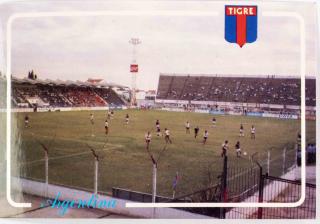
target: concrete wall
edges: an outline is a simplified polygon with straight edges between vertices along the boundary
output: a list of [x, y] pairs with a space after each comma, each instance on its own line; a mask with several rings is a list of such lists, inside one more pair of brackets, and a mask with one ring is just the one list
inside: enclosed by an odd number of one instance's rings
[[[117, 199], [117, 204], [116, 208], [100, 208], [113, 213], [129, 216], [135, 217], [150, 218], [173, 218], [196, 219], [213, 218], [207, 216], [199, 215], [176, 209], [168, 208], [159, 208], [155, 209], [155, 214], [153, 208], [125, 208], [125, 204], [130, 201], [119, 199], [113, 198], [109, 196], [98, 194], [98, 199], [108, 201], [113, 199]], [[17, 178], [13, 178], [13, 182], [16, 182], [16, 185], [21, 185], [23, 193], [54, 199], [58, 192], [62, 192], [59, 198], [60, 201], [65, 200], [73, 200], [78, 201], [79, 199], [88, 201], [92, 195], [92, 192], [83, 191], [66, 187], [49, 184], [48, 183], [47, 187], [45, 183], [24, 179]]]

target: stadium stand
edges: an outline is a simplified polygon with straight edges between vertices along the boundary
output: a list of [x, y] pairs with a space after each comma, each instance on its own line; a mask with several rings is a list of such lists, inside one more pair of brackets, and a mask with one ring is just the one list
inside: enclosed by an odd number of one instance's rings
[[120, 105], [124, 104], [123, 100], [118, 96], [116, 92], [109, 88], [107, 89], [96, 88], [95, 90], [94, 88], [94, 92], [104, 100], [105, 101], [110, 103], [108, 104]]
[[[256, 77], [235, 77], [203, 76], [190, 76], [167, 75], [161, 74], [159, 78], [158, 90], [157, 95], [157, 99], [176, 100], [201, 101], [230, 102], [252, 103], [286, 105], [300, 105], [300, 79], [296, 78], [276, 78], [272, 76], [260, 78]], [[306, 80], [306, 106], [315, 106], [316, 101], [315, 92], [315, 79], [307, 79]]]
[[12, 81], [12, 102], [14, 107], [25, 108], [33, 108], [34, 106], [41, 107], [101, 107], [109, 105], [118, 106], [125, 105], [126, 102], [112, 89], [112, 86], [98, 86], [90, 83], [82, 82], [69, 82], [57, 81], [56, 83], [53, 81], [47, 81], [23, 79], [22, 80], [14, 78]]

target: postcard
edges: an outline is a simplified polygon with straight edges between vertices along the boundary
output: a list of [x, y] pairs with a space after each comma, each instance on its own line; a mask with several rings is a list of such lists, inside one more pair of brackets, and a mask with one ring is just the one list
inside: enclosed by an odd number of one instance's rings
[[123, 219], [130, 223], [134, 219], [146, 219], [151, 222], [157, 219], [209, 221], [260, 219], [264, 220], [283, 219], [316, 221], [317, 174], [316, 161], [319, 157], [316, 127], [316, 89], [319, 64], [319, 4], [315, 1], [91, 1], [47, 1], [5, 1], [0, 6], [0, 222], [44, 219], [48, 221], [63, 222], [74, 219], [89, 219], [93, 222]]

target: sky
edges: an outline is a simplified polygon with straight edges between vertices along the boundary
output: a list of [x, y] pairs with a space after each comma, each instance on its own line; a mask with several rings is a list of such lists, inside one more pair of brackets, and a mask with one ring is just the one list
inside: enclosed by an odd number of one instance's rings
[[[12, 72], [14, 76], [25, 77], [29, 70], [33, 69], [40, 79], [80, 80], [84, 81], [90, 78], [101, 78], [106, 81], [131, 86], [131, 75], [129, 71], [129, 66], [132, 60], [132, 47], [128, 42], [133, 36], [138, 38], [143, 42], [138, 46], [136, 57], [139, 69], [137, 76], [137, 88], [147, 90], [157, 88], [160, 73], [211, 75], [258, 75], [299, 76], [299, 27], [297, 21], [291, 18], [274, 18], [263, 16], [262, 13], [268, 11], [284, 11], [297, 12], [305, 18], [307, 43], [307, 75], [314, 76], [316, 72], [315, 13], [314, 7], [310, 4], [258, 3], [258, 38], [256, 42], [247, 44], [242, 48], [235, 44], [228, 43], [224, 38], [224, 4], [220, 2], [210, 2], [206, 1], [194, 2], [179, 1], [175, 2], [125, 2], [114, 3], [99, 1], [81, 1], [81, 4], [73, 1], [58, 1], [58, 3], [44, 1], [36, 4], [27, 3], [11, 4], [0, 7], [0, 13], [4, 22], [11, 14], [18, 12], [66, 11], [121, 10], [141, 11], [160, 10], [177, 10], [185, 12], [195, 11], [210, 12], [219, 12], [218, 16], [120, 16], [23, 18], [14, 21], [12, 31]], [[2, 22], [2, 33], [5, 27]]]

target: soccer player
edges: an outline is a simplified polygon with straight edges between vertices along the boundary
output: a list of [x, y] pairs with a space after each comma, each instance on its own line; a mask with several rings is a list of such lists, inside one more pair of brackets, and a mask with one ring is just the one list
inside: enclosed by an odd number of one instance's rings
[[235, 146], [237, 157], [240, 157], [241, 156], [241, 152], [240, 143], [238, 140]]
[[107, 119], [110, 120], [111, 118], [111, 111], [108, 111], [107, 114]]
[[146, 135], [145, 133], [146, 148], [149, 149], [149, 145], [151, 141], [151, 134], [149, 130]]
[[129, 124], [129, 116], [130, 115], [126, 114], [126, 119], [125, 117], [126, 124]]
[[158, 119], [156, 122], [156, 129], [157, 135], [158, 137], [162, 135], [161, 134], [160, 123]]
[[222, 144], [222, 150], [221, 157], [225, 157], [227, 155], [227, 151], [229, 148], [228, 144], [228, 140], [224, 140], [226, 141]]
[[240, 126], [240, 131], [239, 135], [240, 137], [244, 137], [244, 128], [242, 123]]
[[91, 127], [91, 136], [94, 137], [94, 117], [93, 113], [90, 113], [90, 117]]
[[94, 123], [94, 116], [92, 112], [90, 115], [90, 121], [93, 126]]
[[26, 129], [27, 128], [29, 127], [29, 119], [28, 115], [25, 115], [24, 121]]
[[254, 125], [252, 125], [251, 130], [251, 139], [255, 139], [255, 129]]
[[212, 121], [213, 127], [216, 127], [216, 118], [214, 117], [213, 116]]
[[171, 145], [172, 142], [170, 138], [170, 133], [168, 129], [166, 127], [165, 129], [165, 139], [166, 143], [170, 143]]
[[209, 133], [208, 132], [206, 129], [203, 136], [203, 144], [205, 145], [208, 138]]
[[190, 134], [190, 124], [188, 120], [185, 125], [186, 129], [186, 133], [189, 134]]
[[111, 109], [110, 116], [111, 114], [111, 119], [113, 119], [114, 115], [114, 111], [112, 110]]
[[107, 136], [108, 134], [109, 128], [109, 124], [107, 118], [105, 121], [105, 132]]
[[194, 127], [194, 137], [197, 138], [199, 130], [199, 129], [198, 125], [195, 129]]

